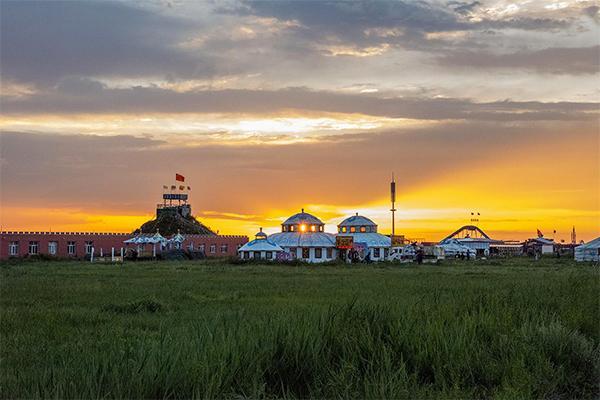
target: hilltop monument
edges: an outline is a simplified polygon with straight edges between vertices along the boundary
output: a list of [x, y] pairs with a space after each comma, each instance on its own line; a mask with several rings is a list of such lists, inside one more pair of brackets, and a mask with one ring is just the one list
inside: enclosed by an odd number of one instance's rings
[[154, 233], [158, 231], [165, 236], [173, 235], [177, 233], [188, 234], [218, 235], [208, 227], [197, 220], [192, 214], [191, 205], [188, 203], [190, 187], [185, 184], [185, 176], [176, 173], [176, 185], [163, 185], [162, 203], [157, 204], [156, 209], [156, 215], [155, 219], [145, 222], [135, 233]]

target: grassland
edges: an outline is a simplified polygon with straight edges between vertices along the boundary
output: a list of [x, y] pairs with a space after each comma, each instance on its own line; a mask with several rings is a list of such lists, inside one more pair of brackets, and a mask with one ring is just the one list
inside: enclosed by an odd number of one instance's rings
[[599, 396], [600, 353], [599, 272], [596, 266], [576, 264], [567, 259], [517, 260], [423, 266], [370, 265], [357, 267], [321, 266], [232, 265], [221, 262], [126, 263], [123, 267], [72, 262], [4, 263], [1, 268], [0, 299], [0, 397], [5, 398], [281, 398], [553, 398], [595, 398]]

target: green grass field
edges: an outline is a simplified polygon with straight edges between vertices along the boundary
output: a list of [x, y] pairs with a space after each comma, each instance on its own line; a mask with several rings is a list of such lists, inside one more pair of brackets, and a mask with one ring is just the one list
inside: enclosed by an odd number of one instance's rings
[[0, 351], [0, 392], [2, 398], [308, 398], [598, 398], [600, 370], [599, 267], [577, 264], [564, 258], [535, 261], [526, 259], [446, 264], [439, 266], [320, 266], [231, 265], [221, 262], [126, 263], [123, 267], [73, 262], [4, 263], [1, 268]]

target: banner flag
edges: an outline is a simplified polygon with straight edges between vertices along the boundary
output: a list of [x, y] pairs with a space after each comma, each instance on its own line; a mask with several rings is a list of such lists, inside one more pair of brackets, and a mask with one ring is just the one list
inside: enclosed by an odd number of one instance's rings
[[185, 180], [184, 176], [180, 174], [176, 173], [176, 178], [175, 176], [176, 181], [184, 182]]

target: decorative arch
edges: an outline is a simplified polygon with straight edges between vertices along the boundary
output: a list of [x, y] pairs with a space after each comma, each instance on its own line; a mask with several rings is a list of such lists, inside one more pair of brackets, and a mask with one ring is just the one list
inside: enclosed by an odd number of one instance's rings
[[465, 238], [484, 238], [490, 240], [492, 239], [483, 231], [479, 227], [472, 225], [465, 225], [446, 237], [444, 240], [452, 239], [454, 238], [458, 239]]

